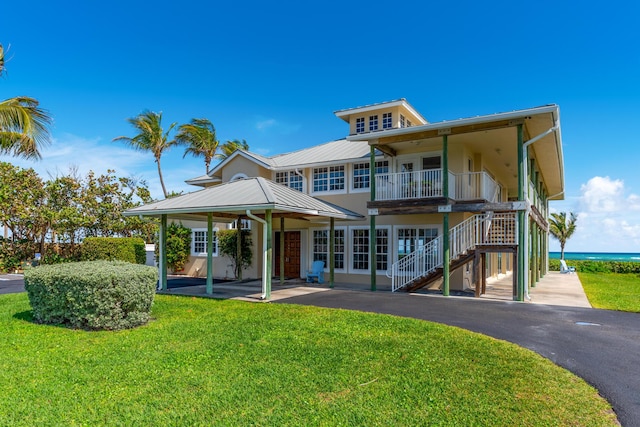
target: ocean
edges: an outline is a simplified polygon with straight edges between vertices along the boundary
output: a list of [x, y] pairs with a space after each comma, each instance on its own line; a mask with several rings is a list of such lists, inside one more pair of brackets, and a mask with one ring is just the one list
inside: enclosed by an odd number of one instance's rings
[[[593, 252], [569, 252], [565, 251], [565, 259], [570, 260], [583, 260], [606, 261], [621, 261], [640, 262], [640, 253], [615, 253]], [[560, 259], [560, 252], [550, 252], [549, 255], [550, 259]]]

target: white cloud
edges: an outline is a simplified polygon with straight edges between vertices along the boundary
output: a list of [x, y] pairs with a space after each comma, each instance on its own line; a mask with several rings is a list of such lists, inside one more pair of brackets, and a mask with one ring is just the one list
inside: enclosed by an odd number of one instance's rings
[[265, 120], [261, 120], [256, 123], [256, 129], [262, 131], [275, 126], [277, 125], [277, 121], [274, 119], [267, 119]]
[[[623, 180], [597, 176], [592, 178], [580, 187], [581, 194], [573, 204], [573, 208], [567, 208], [567, 203], [561, 208], [556, 204], [551, 211], [574, 211], [578, 217], [576, 232], [567, 242], [566, 251], [617, 252], [637, 252], [640, 247], [640, 196], [630, 192]], [[551, 238], [552, 250], [557, 250], [558, 245], [556, 240]]]

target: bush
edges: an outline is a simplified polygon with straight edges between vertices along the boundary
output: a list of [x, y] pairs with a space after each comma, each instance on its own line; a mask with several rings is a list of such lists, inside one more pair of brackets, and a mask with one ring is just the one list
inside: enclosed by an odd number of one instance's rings
[[61, 324], [76, 328], [99, 330], [115, 330], [131, 328], [148, 322], [158, 277], [157, 269], [147, 266], [142, 266], [120, 261], [87, 261], [81, 262], [40, 266], [25, 271], [24, 280], [33, 312], [33, 320], [39, 323]]
[[[605, 261], [583, 260], [567, 260], [567, 264], [576, 268], [576, 271], [594, 273], [612, 273], [635, 274], [640, 274], [640, 262], [622, 261]], [[549, 259], [549, 271], [560, 271], [560, 261], [556, 259]]]
[[104, 260], [118, 260], [132, 263], [145, 264], [146, 260], [145, 241], [140, 238], [93, 237], [88, 237], [82, 242], [81, 257], [81, 261]]

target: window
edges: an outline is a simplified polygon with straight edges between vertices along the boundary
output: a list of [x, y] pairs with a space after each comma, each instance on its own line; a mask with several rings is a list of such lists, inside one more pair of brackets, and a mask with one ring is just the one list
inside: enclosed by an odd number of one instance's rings
[[[370, 187], [370, 177], [369, 170], [370, 162], [363, 162], [361, 163], [355, 163], [353, 166], [353, 189], [366, 189]], [[389, 164], [387, 160], [383, 160], [381, 161], [376, 161], [376, 167], [375, 174], [389, 173]]]
[[401, 113], [400, 118], [400, 127], [403, 128], [406, 126], [404, 114], [403, 116]]
[[378, 116], [376, 115], [372, 115], [374, 116], [369, 116], [369, 131], [374, 131], [378, 130]]
[[[369, 270], [370, 266], [369, 262], [369, 229], [352, 229], [352, 249], [353, 253], [352, 262], [352, 270]], [[389, 248], [389, 230], [385, 228], [376, 229], [376, 271], [387, 271], [389, 264], [389, 258], [388, 254]]]
[[438, 228], [432, 228], [421, 227], [413, 228], [403, 227], [396, 229], [397, 242], [396, 240], [397, 248], [397, 260], [399, 260], [415, 251], [437, 237], [438, 233]]
[[[207, 230], [197, 229], [192, 229], [192, 235], [191, 254], [194, 256], [207, 256]], [[214, 229], [212, 237], [213, 249], [213, 256], [218, 256], [218, 251], [217, 230]]]
[[282, 172], [276, 172], [276, 183], [282, 184], [292, 189], [302, 192], [303, 190], [303, 177], [299, 175], [294, 171], [286, 171]]
[[383, 117], [382, 124], [383, 129], [389, 129], [393, 127], [392, 117], [392, 113], [390, 112], [388, 113], [383, 113]]
[[[247, 219], [241, 219], [241, 226], [242, 230], [251, 230], [251, 220]], [[237, 229], [237, 220], [235, 220], [229, 224], [228, 225], [228, 229]]]
[[[329, 266], [329, 230], [313, 230], [313, 261], [323, 261], [325, 266]], [[345, 261], [345, 233], [344, 229], [334, 229], [334, 269], [345, 269], [344, 259]]]
[[406, 123], [407, 123], [407, 127], [411, 127], [412, 125], [411, 121], [407, 120]]
[[433, 156], [431, 157], [424, 157], [422, 160], [422, 169], [424, 170], [439, 169], [441, 168], [441, 160], [440, 156]]
[[361, 133], [365, 132], [365, 118], [363, 117], [358, 117], [360, 118], [356, 118], [356, 133]]
[[313, 192], [339, 191], [345, 189], [345, 180], [344, 165], [336, 166], [315, 168], [313, 172]]

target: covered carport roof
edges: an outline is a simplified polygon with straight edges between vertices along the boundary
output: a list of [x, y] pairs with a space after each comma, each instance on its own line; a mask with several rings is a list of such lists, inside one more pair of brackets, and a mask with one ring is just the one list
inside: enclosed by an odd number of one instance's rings
[[305, 194], [261, 177], [256, 177], [233, 181], [210, 187], [194, 192], [130, 209], [124, 212], [124, 216], [158, 216], [165, 215], [188, 218], [193, 217], [206, 217], [206, 213], [211, 213], [217, 218], [235, 218], [246, 215], [247, 210], [257, 215], [264, 214], [267, 210], [271, 210], [274, 216], [284, 216], [296, 218], [321, 217], [349, 220], [361, 220], [365, 217], [360, 214]]

